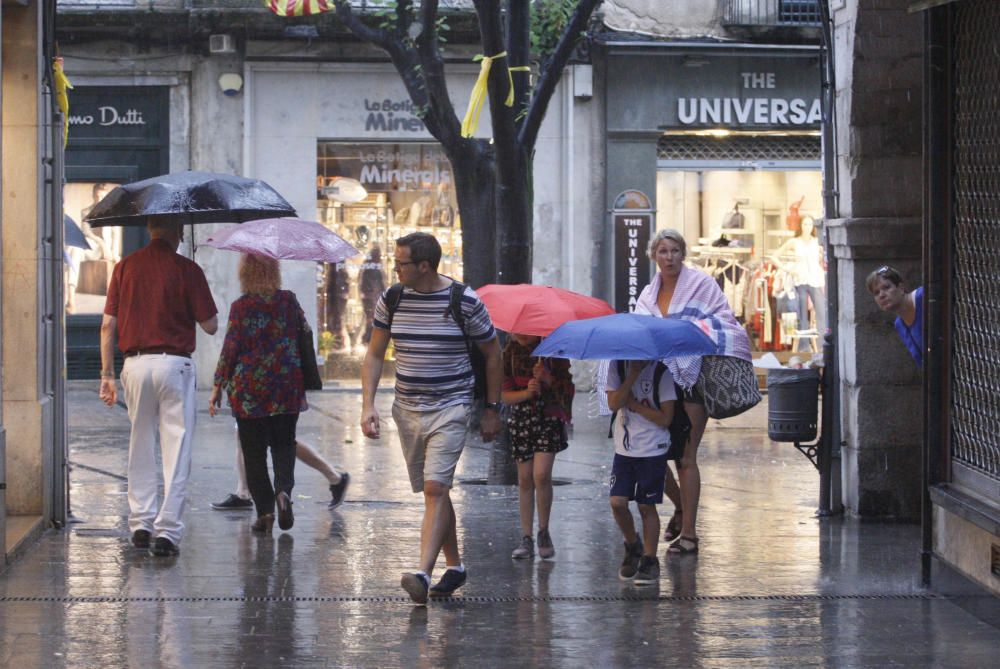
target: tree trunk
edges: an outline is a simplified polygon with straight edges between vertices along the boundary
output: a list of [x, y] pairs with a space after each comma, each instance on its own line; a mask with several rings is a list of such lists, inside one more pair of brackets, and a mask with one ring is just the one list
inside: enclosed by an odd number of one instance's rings
[[477, 145], [476, 150], [456, 152], [449, 156], [452, 166], [461, 222], [463, 249], [463, 281], [475, 288], [496, 282], [497, 265], [496, 242], [497, 219], [496, 214], [494, 158], [492, 148], [485, 140], [469, 140]]
[[532, 283], [533, 191], [532, 174], [527, 156], [518, 148], [505, 155], [498, 155], [498, 160], [505, 159], [510, 163], [506, 166], [498, 166], [496, 170], [497, 176], [496, 196], [497, 202], [497, 226], [499, 233], [498, 283], [505, 284]]

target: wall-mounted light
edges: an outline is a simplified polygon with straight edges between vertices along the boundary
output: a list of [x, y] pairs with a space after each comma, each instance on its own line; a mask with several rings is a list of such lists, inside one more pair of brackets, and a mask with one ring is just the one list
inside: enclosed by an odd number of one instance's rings
[[289, 38], [299, 38], [312, 40], [318, 38], [319, 34], [317, 29], [314, 25], [308, 24], [295, 25], [285, 26], [283, 30], [284, 37]]
[[691, 55], [685, 55], [681, 61], [682, 67], [699, 68], [712, 64], [712, 60], [703, 56]]
[[241, 75], [234, 73], [224, 73], [219, 78], [218, 82], [221, 92], [227, 96], [236, 96], [241, 92], [243, 85], [243, 79]]

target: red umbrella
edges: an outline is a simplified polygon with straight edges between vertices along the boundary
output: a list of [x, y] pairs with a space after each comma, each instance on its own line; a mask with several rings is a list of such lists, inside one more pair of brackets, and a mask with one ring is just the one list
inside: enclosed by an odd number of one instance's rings
[[615, 314], [614, 309], [605, 301], [567, 290], [552, 287], [527, 284], [507, 285], [490, 284], [476, 290], [485, 305], [496, 327], [508, 332], [539, 336], [546, 336], [562, 324], [571, 321]]

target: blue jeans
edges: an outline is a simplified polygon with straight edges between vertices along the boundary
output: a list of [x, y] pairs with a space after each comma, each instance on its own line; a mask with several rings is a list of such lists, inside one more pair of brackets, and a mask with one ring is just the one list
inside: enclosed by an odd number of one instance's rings
[[[795, 288], [798, 300], [798, 330], [805, 330], [809, 328], [809, 320], [806, 296], [808, 295], [813, 305], [817, 330], [821, 336], [825, 333], [826, 325], [826, 305], [824, 292], [821, 287], [806, 285], [796, 285]], [[809, 350], [809, 344], [807, 340], [799, 339], [798, 351]]]

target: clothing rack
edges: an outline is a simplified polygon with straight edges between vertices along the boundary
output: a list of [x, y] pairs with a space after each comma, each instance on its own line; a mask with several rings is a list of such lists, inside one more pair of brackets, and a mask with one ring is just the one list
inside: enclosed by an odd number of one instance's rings
[[698, 245], [691, 249], [692, 253], [696, 254], [700, 257], [723, 257], [727, 256], [732, 257], [748, 258], [753, 254], [753, 247], [731, 246], [722, 246], [718, 247], [705, 245]]

